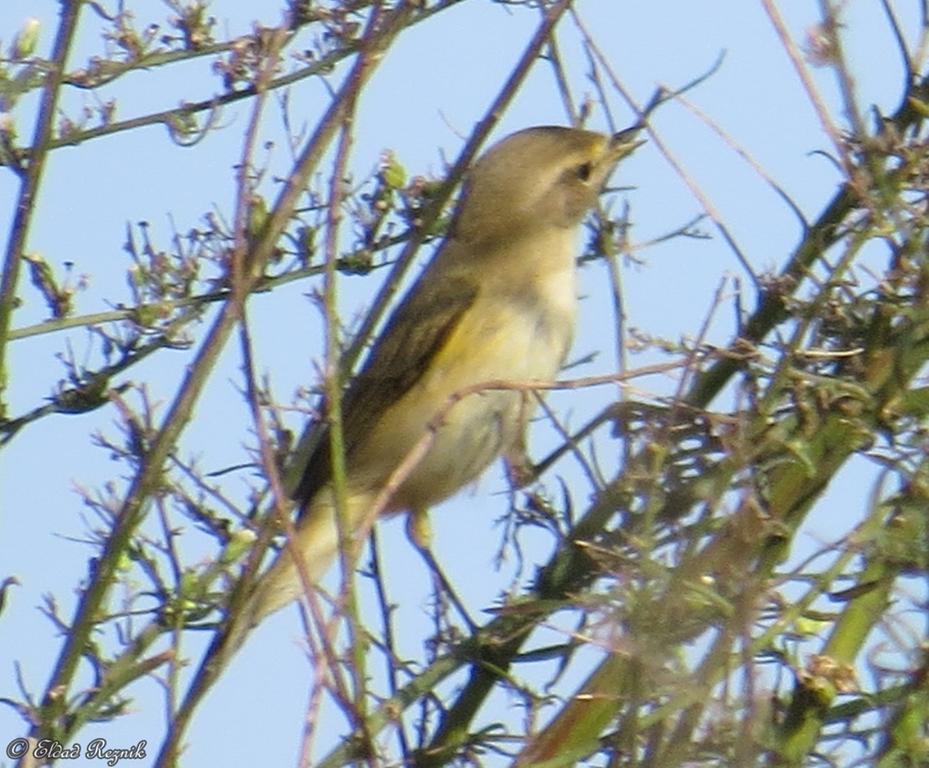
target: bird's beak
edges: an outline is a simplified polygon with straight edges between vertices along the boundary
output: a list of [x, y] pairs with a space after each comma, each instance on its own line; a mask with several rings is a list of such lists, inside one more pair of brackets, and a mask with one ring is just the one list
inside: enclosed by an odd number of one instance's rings
[[636, 138], [642, 129], [642, 125], [637, 125], [630, 128], [616, 133], [611, 137], [609, 145], [610, 153], [618, 160], [629, 155], [638, 147], [645, 143], [645, 140]]

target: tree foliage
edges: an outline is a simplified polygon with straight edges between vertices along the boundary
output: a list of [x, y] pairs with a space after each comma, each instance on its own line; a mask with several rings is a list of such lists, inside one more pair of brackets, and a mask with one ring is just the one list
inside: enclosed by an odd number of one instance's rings
[[[712, 344], [705, 329], [682, 341], [632, 336], [617, 306], [617, 346], [640, 343], [656, 362], [552, 385], [577, 398], [607, 380], [621, 393], [584, 426], [568, 431], [551, 411], [561, 445], [531, 469], [532, 481], [508, 495], [511, 524], [540, 528], [551, 538], [553, 555], [510, 590], [483, 625], [458, 614], [453, 593], [439, 592], [420, 658], [411, 663], [395, 654], [390, 600], [381, 589], [380, 563], [365, 568], [383, 609], [374, 617], [360, 610], [358, 578], [348, 575], [331, 602], [309, 594], [305, 608], [314, 670], [309, 709], [333, 700], [348, 724], [338, 744], [311, 764], [436, 765], [496, 760], [512, 765], [924, 765], [929, 759], [925, 584], [927, 559], [926, 360], [929, 355], [929, 312], [926, 28], [904, 29], [885, 2], [886, 20], [908, 72], [896, 110], [886, 115], [858, 102], [839, 4], [823, 1], [821, 22], [803, 44], [791, 38], [772, 0], [764, 10], [819, 116], [841, 183], [810, 217], [783, 192], [803, 235], [770, 274], [756, 273], [706, 199], [700, 200], [714, 228], [748, 270], [753, 306], [737, 305], [737, 331], [726, 344]], [[123, 716], [142, 678], [156, 677], [165, 687], [166, 727], [156, 764], [174, 765], [194, 734], [187, 725], [224, 670], [209, 649], [194, 655], [184, 638], [205, 633], [219, 643], [242, 594], [288, 529], [287, 466], [304, 442], [293, 437], [294, 417], [312, 423], [317, 392], [337, 398], [422, 246], [442, 235], [450, 202], [465, 170], [535, 67], [549, 66], [571, 122], [579, 122], [621, 99], [660, 151], [649, 117], [673, 97], [663, 90], [650, 105], [634, 104], [571, 0], [505, 3], [537, 25], [512, 71], [500, 71], [499, 90], [441, 179], [413, 176], [389, 153], [362, 183], [346, 183], [358, 102], [388, 51], [404, 45], [405, 33], [470, 0], [290, 0], [283, 21], [228, 38], [203, 0], [172, 0], [158, 24], [137, 18], [128, 2], [108, 15], [102, 4], [63, 0], [51, 52], [39, 55], [31, 23], [7, 44], [0, 70], [0, 163], [17, 184], [0, 283], [0, 388], [23, 373], [6, 366], [10, 345], [85, 331], [80, 352], [64, 341], [52, 397], [16, 414], [0, 399], [0, 438], [5, 446], [53, 414], [85, 415], [103, 409], [117, 419], [120, 431], [92, 437], [122, 467], [122, 479], [82, 493], [93, 551], [73, 616], [47, 602], [50, 631], [61, 633], [61, 648], [44, 689], [3, 699], [22, 714], [29, 739], [74, 742], [86, 725]], [[192, 152], [215, 131], [241, 133], [230, 204], [203, 209], [202, 225], [164, 241], [145, 223], [125, 228], [127, 300], [79, 314], [81, 279], [31, 250], [34, 205], [58, 152], [80, 151], [153, 125], [164, 126], [180, 151]], [[310, 293], [324, 320], [319, 379], [296, 404], [279, 404], [255, 357], [266, 340], [251, 319], [252, 305], [296, 282]], [[239, 466], [211, 475], [177, 448], [228, 349], [240, 355], [241, 408], [252, 443]], [[175, 108], [119, 120], [108, 90], [130, 76], [140, 78], [206, 59], [223, 84], [216, 95], [181, 94]], [[862, 467], [875, 477], [866, 515], [800, 562], [790, 554], [830, 485]], [[314, 77], [329, 83], [329, 99], [302, 129], [290, 124], [290, 167], [279, 175], [263, 151], [267, 115], [276, 105], [285, 115], [289, 90]], [[620, 267], [648, 250], [630, 238], [630, 209], [606, 205], [589, 224], [583, 260], [609, 263], [621, 297]], [[363, 319], [347, 334], [338, 310], [339, 277], [383, 270], [390, 273]], [[570, 22], [584, 41], [597, 102], [578, 103], [556, 46], [560, 29]], [[169, 401], [159, 407], [135, 372], [172, 353], [186, 356]], [[832, 70], [840, 87], [841, 114], [829, 113], [810, 74], [814, 67]], [[488, 724], [479, 715], [499, 690], [517, 698], [524, 714]], [[99, 23], [103, 54], [74, 52], [88, 16]], [[543, 645], [540, 632], [556, 614], [575, 626], [562, 643]], [[187, 556], [181, 527], [207, 542], [208, 562]], [[558, 481], [566, 456], [584, 468], [587, 483]], [[670, 392], [631, 385], [659, 373], [676, 376]], [[94, 108], [74, 111], [65, 96], [76, 90], [94, 95]], [[668, 223], [669, 237], [703, 236], [695, 224]], [[246, 124], [224, 124], [222, 109], [245, 105]], [[556, 662], [545, 680], [524, 671], [540, 659]], [[16, 318], [39, 307], [48, 319], [20, 326]], [[564, 684], [562, 672], [581, 664], [580, 682]], [[386, 661], [389, 671], [381, 688], [372, 670]], [[598, 450], [618, 459], [603, 472]]]

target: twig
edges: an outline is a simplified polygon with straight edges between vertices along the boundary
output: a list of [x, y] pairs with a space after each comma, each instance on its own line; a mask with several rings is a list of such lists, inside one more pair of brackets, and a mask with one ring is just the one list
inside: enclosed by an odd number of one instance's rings
[[4, 258], [3, 271], [0, 277], [0, 416], [4, 415], [3, 395], [8, 375], [6, 368], [6, 349], [12, 314], [16, 305], [15, 299], [25, 246], [32, 217], [36, 209], [35, 203], [52, 140], [55, 116], [60, 95], [63, 73], [75, 34], [82, 4], [77, 0], [71, 0], [62, 4], [62, 15], [52, 55], [52, 70], [45, 84], [44, 94], [40, 101], [39, 110], [32, 142], [34, 150], [21, 181], [11, 231]]

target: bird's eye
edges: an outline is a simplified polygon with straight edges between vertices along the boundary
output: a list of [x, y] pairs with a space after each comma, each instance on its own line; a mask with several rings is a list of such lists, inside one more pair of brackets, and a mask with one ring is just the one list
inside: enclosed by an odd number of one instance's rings
[[586, 182], [589, 180], [592, 170], [592, 166], [590, 162], [579, 165], [576, 170], [578, 178], [584, 182]]

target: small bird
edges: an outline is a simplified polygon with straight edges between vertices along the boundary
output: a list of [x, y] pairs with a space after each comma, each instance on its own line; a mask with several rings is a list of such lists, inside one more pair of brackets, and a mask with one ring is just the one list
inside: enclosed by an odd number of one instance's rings
[[[378, 511], [388, 514], [406, 511], [413, 515], [412, 531], [421, 531], [427, 509], [476, 479], [495, 458], [518, 447], [534, 407], [531, 392], [499, 389], [478, 391], [453, 402], [455, 396], [495, 380], [552, 380], [557, 374], [571, 345], [575, 320], [577, 236], [582, 219], [592, 207], [617, 162], [642, 142], [635, 140], [637, 128], [611, 136], [567, 127], [543, 126], [516, 132], [487, 151], [469, 173], [446, 239], [392, 315], [342, 399], [345, 472], [344, 530], [368, 531], [376, 500], [399, 466], [433, 428], [428, 449]], [[295, 542], [311, 584], [321, 580], [338, 554], [339, 538], [331, 476], [330, 438], [324, 429], [315, 443], [293, 495], [300, 511]], [[285, 545], [244, 606], [249, 627], [298, 597], [303, 591], [290, 546]]]

